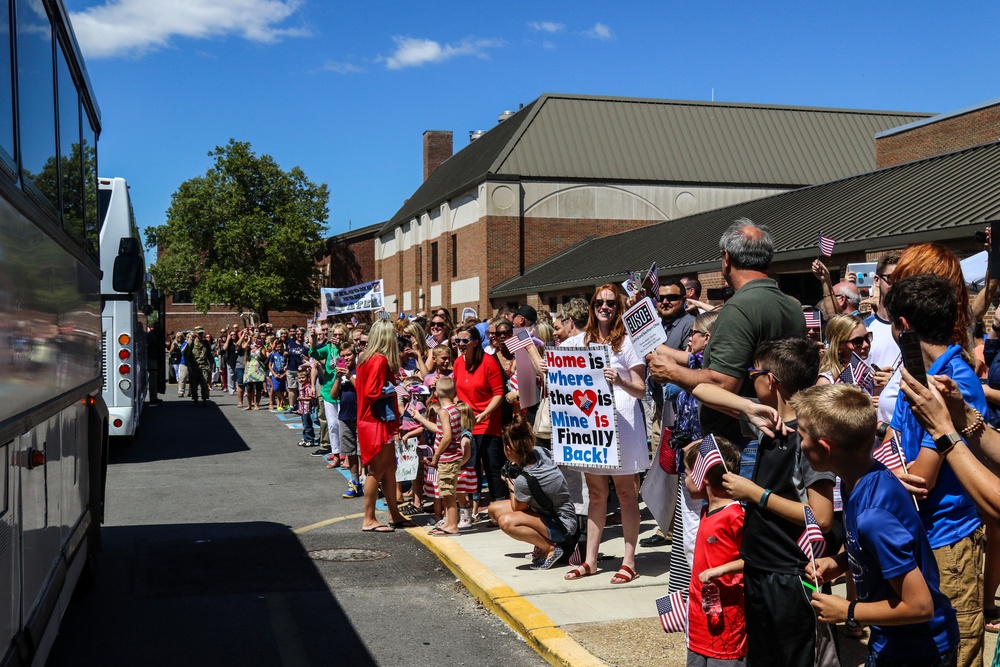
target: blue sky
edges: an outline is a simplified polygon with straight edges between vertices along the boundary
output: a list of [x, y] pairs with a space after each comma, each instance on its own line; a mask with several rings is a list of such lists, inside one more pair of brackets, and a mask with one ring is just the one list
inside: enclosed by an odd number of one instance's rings
[[1000, 97], [1000, 69], [995, 49], [1000, 3], [746, 2], [550, 2], [546, 3], [394, 2], [351, 3], [314, 0], [66, 0], [102, 112], [103, 130], [99, 144], [100, 175], [128, 178], [140, 227], [163, 224], [172, 194], [184, 180], [204, 173], [212, 163], [206, 153], [232, 138], [251, 142], [256, 152], [271, 154], [285, 170], [298, 164], [312, 180], [330, 186], [328, 231], [337, 233], [389, 219], [422, 180], [421, 134], [428, 129], [454, 130], [456, 152], [468, 144], [468, 131], [493, 128], [500, 112], [526, 104], [545, 92], [704, 100], [753, 103], [944, 112]]

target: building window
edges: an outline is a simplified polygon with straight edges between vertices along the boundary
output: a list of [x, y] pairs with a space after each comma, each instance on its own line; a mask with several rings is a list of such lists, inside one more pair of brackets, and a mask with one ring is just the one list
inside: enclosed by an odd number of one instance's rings
[[457, 234], [451, 234], [451, 259], [452, 277], [454, 278], [458, 277], [457, 241]]
[[423, 281], [422, 274], [422, 247], [418, 246], [416, 249], [415, 257], [416, 265], [416, 282], [419, 286]]
[[431, 283], [438, 282], [439, 278], [438, 271], [438, 242], [431, 242]]
[[177, 291], [173, 293], [173, 304], [188, 304], [192, 303], [191, 292], [189, 291]]

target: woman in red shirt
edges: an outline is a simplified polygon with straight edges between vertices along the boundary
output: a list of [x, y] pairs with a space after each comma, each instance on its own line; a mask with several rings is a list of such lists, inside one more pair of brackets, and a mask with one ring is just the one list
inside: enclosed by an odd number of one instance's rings
[[491, 355], [486, 355], [481, 345], [482, 341], [480, 331], [473, 325], [465, 325], [459, 328], [455, 340], [461, 354], [455, 361], [453, 374], [458, 398], [472, 408], [476, 416], [476, 424], [473, 430], [473, 455], [481, 465], [484, 474], [479, 477], [480, 488], [485, 475], [492, 501], [506, 499], [510, 492], [499, 472], [506, 459], [502, 439], [502, 415], [499, 409], [504, 393], [499, 362]]
[[[399, 428], [397, 398], [394, 390], [387, 393], [383, 391], [387, 385], [397, 385], [400, 362], [395, 328], [388, 320], [378, 320], [372, 325], [367, 346], [359, 359], [356, 372], [357, 412], [357, 433], [361, 464], [369, 467], [364, 488], [364, 515], [362, 529], [366, 532], [393, 532], [395, 528], [415, 527], [414, 523], [406, 518], [399, 512], [394, 491], [396, 466], [394, 442]], [[383, 488], [391, 519], [389, 526], [377, 522], [375, 510], [380, 482]], [[388, 405], [390, 419], [386, 421], [384, 412], [373, 408]]]

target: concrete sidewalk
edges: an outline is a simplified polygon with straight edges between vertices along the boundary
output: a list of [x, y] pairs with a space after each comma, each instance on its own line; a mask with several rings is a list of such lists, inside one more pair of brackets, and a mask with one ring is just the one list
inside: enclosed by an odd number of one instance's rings
[[[429, 548], [484, 605], [511, 626], [550, 664], [569, 667], [612, 665], [618, 667], [647, 667], [651, 664], [684, 665], [687, 653], [683, 633], [664, 634], [656, 612], [655, 599], [667, 594], [670, 546], [649, 549], [640, 547], [636, 557], [636, 569], [640, 576], [629, 584], [613, 585], [609, 581], [620, 565], [625, 546], [620, 526], [607, 527], [600, 551], [607, 557], [599, 563], [599, 573], [581, 580], [567, 581], [562, 577], [571, 568], [562, 566], [545, 571], [531, 570], [527, 556], [531, 548], [483, 522], [455, 537], [430, 537], [426, 528], [409, 529], [409, 533]], [[844, 637], [842, 631], [839, 637], [842, 666], [863, 666], [867, 649], [866, 642]], [[657, 526], [651, 519], [642, 522], [641, 537], [652, 535]], [[996, 635], [987, 635], [987, 647], [991, 656]], [[833, 589], [838, 595], [845, 595], [842, 583]]]

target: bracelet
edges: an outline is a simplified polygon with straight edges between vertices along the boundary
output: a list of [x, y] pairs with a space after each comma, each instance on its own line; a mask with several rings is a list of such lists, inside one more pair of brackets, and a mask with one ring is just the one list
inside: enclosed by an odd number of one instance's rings
[[765, 509], [769, 498], [772, 492], [770, 489], [765, 489], [761, 497], [758, 502], [758, 504], [761, 509]]
[[959, 432], [964, 437], [970, 436], [984, 426], [985, 422], [982, 414], [978, 410], [973, 408], [973, 410], [976, 415], [976, 421]]

